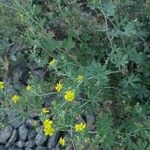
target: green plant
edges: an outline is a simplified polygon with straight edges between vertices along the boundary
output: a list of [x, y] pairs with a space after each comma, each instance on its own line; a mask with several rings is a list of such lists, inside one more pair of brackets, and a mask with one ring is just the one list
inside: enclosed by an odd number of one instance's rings
[[[39, 120], [43, 122], [48, 118], [53, 120], [55, 130], [65, 133], [66, 145], [70, 142], [73, 146], [77, 146], [82, 150], [89, 146], [89, 150], [93, 149], [97, 150], [102, 149], [149, 149], [149, 135], [150, 129], [148, 125], [150, 85], [149, 77], [150, 65], [148, 22], [149, 20], [147, 12], [148, 6], [143, 0], [122, 0], [124, 1], [116, 0], [89, 0], [85, 2], [74, 0], [54, 0], [52, 1], [46, 0], [40, 3], [31, 0], [23, 1], [0, 1], [0, 23], [2, 27], [0, 31], [1, 38], [0, 43], [2, 43], [0, 48], [2, 67], [0, 76], [5, 80], [9, 79], [16, 65], [21, 63], [22, 58], [31, 63], [25, 65], [31, 70], [27, 72], [28, 78], [21, 86], [17, 86], [16, 82], [11, 81], [15, 88], [15, 92], [10, 93], [6, 90], [10, 83], [6, 84], [4, 90], [1, 90], [2, 101], [0, 107], [0, 115], [8, 108], [19, 110], [19, 114], [23, 114], [23, 118], [27, 118], [35, 112], [39, 115]], [[14, 42], [19, 43], [26, 51], [13, 52], [16, 59], [12, 60], [11, 53], [5, 50]], [[49, 112], [45, 113], [41, 112], [46, 96], [54, 95], [51, 100], [51, 104], [48, 108]], [[95, 116], [94, 129], [90, 129], [86, 114]], [[75, 125], [81, 123], [87, 124], [83, 132], [79, 133], [75, 131]], [[19, 102], [15, 104], [10, 103], [12, 95], [17, 94], [21, 96]], [[66, 101], [65, 93], [69, 90], [74, 94], [70, 100]], [[36, 64], [38, 70], [43, 69], [41, 73], [37, 76], [31, 64]], [[62, 85], [61, 90], [57, 90], [56, 85], [59, 81]], [[31, 89], [26, 91], [25, 85], [30, 85]]]

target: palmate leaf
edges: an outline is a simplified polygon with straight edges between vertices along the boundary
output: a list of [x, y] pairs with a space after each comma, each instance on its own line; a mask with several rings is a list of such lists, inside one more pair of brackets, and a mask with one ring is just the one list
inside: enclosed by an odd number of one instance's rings
[[110, 54], [110, 59], [113, 65], [114, 64], [118, 69], [119, 67], [119, 71], [121, 68], [124, 68], [128, 62], [128, 55], [127, 54], [123, 54], [122, 49], [120, 48], [115, 48], [117, 49], [113, 49]]
[[104, 65], [102, 66], [101, 64], [94, 61], [89, 65], [89, 66], [85, 68], [85, 71], [89, 80], [92, 80], [93, 84], [96, 79], [96, 83], [94, 84], [99, 85], [105, 85], [108, 81], [109, 80], [108, 77], [109, 73], [110, 75], [110, 71], [106, 69], [106, 66]]
[[132, 74], [126, 77], [126, 78], [121, 81], [120, 85], [125, 88], [130, 87], [136, 87], [137, 83], [141, 82], [140, 81], [140, 78], [136, 75]]

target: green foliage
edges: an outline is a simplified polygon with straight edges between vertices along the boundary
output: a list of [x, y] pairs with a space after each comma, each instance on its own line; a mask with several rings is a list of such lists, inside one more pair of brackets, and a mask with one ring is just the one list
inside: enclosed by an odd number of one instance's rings
[[[149, 149], [149, 137], [150, 133], [149, 122], [149, 113], [150, 77], [149, 73], [150, 69], [149, 18], [149, 12], [148, 1], [140, 0], [89, 0], [85, 1], [71, 0], [46, 0], [42, 1], [28, 0], [8, 0], [10, 1], [0, 0], [0, 7], [0, 79], [5, 82], [5, 88], [0, 91], [0, 118], [3, 118], [0, 122], [1, 127], [3, 124], [4, 114], [7, 109], [19, 110], [23, 118], [27, 118], [35, 112], [40, 116], [39, 122], [47, 118], [52, 118], [54, 122], [56, 131], [66, 132], [67, 144], [72, 143], [75, 145], [79, 145], [80, 149], [91, 149], [97, 150], [102, 149], [131, 149], [140, 150]], [[86, 128], [84, 132], [78, 133], [74, 131], [74, 125], [81, 122], [86, 123]], [[75, 100], [71, 102], [65, 101], [65, 93], [69, 90], [73, 90], [75, 94]], [[41, 112], [47, 98], [50, 104], [47, 108], [51, 111], [47, 114]], [[18, 94], [21, 98], [16, 105], [12, 102], [11, 97]], [[58, 82], [62, 83], [63, 89], [58, 93], [55, 87]], [[86, 114], [94, 115], [96, 121], [88, 121]], [[31, 91], [26, 91], [26, 85], [31, 85]], [[15, 44], [21, 46], [21, 48], [13, 47]], [[91, 130], [90, 125], [95, 127]], [[83, 77], [79, 80], [78, 76]]]

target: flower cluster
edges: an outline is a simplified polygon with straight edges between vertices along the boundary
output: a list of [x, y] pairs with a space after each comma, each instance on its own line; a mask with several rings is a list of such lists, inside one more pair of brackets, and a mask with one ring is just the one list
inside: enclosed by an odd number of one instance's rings
[[0, 81], [0, 90], [2, 90], [6, 87], [5, 86], [3, 81]]
[[62, 82], [61, 84], [60, 82], [56, 84], [55, 89], [58, 93], [59, 92], [61, 91], [63, 87]]
[[63, 137], [60, 137], [59, 142], [60, 145], [64, 146], [65, 145], [65, 141]]
[[53, 121], [49, 119], [46, 119], [43, 124], [44, 124], [44, 133], [46, 136], [50, 135], [48, 136], [53, 136], [55, 131], [55, 129], [53, 127]]
[[80, 123], [75, 125], [75, 129], [78, 133], [79, 132], [83, 131], [86, 127], [87, 126], [83, 123]]
[[30, 92], [29, 91], [31, 90], [31, 86], [29, 85], [26, 86], [26, 91]]
[[73, 90], [68, 90], [67, 92], [66, 90], [64, 97], [66, 101], [70, 102], [74, 100], [75, 98], [75, 94]]
[[49, 109], [47, 108], [42, 108], [42, 113], [46, 113], [44, 114], [49, 113]]
[[14, 104], [16, 104], [18, 101], [19, 103], [20, 97], [21, 96], [15, 95], [13, 96], [11, 97], [13, 98], [11, 98]]

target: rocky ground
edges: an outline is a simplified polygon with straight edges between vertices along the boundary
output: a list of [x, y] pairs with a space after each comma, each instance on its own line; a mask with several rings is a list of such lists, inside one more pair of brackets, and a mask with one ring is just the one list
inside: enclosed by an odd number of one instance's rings
[[59, 133], [57, 133], [52, 137], [47, 137], [42, 133], [42, 129], [38, 132], [36, 132], [33, 126], [34, 119], [29, 119], [24, 122], [17, 120], [9, 125], [7, 125], [4, 129], [0, 131], [0, 150], [59, 150], [62, 148], [58, 145]]

